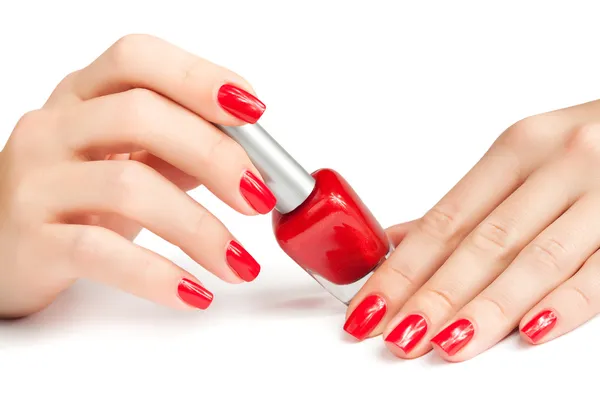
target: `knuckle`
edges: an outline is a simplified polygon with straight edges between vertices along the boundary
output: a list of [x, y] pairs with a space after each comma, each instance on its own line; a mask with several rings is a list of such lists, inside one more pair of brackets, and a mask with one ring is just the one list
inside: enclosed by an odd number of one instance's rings
[[534, 115], [520, 120], [512, 125], [504, 132], [499, 140], [503, 144], [511, 148], [518, 150], [528, 150], [544, 139], [546, 128], [548, 124], [544, 115]]
[[112, 190], [112, 202], [118, 206], [121, 210], [129, 210], [137, 204], [138, 196], [140, 196], [140, 189], [148, 179], [149, 167], [135, 161], [116, 162], [111, 175], [108, 179], [110, 179], [109, 183]]
[[[189, 218], [189, 231], [188, 233], [190, 237], [212, 239], [219, 235], [220, 232], [216, 229], [210, 229], [208, 225], [213, 225], [214, 220], [213, 219], [214, 217], [208, 211], [201, 207], [195, 207], [196, 212], [193, 213], [194, 216]], [[219, 224], [214, 224], [216, 228]]]
[[547, 270], [548, 273], [552, 275], [561, 273], [564, 265], [564, 261], [569, 253], [565, 246], [561, 244], [558, 240], [551, 238], [545, 238], [532, 243], [529, 248], [528, 255], [531, 260], [532, 265], [537, 268]]
[[573, 130], [566, 144], [567, 150], [576, 152], [580, 154], [588, 154], [594, 156], [596, 159], [600, 153], [600, 124], [589, 124], [576, 128], [578, 129]]
[[110, 48], [106, 54], [110, 57], [110, 61], [114, 68], [127, 70], [135, 63], [141, 50], [152, 43], [156, 39], [153, 36], [145, 34], [130, 34], [122, 37], [115, 42]]
[[425, 304], [436, 305], [438, 308], [441, 304], [445, 308], [449, 310], [457, 310], [458, 306], [455, 295], [449, 291], [445, 289], [424, 288], [424, 291], [422, 295]]
[[453, 206], [438, 205], [427, 212], [422, 218], [419, 223], [420, 230], [425, 234], [430, 237], [440, 241], [449, 241], [457, 237], [460, 232], [459, 212], [457, 208]]
[[183, 66], [181, 70], [181, 76], [182, 84], [184, 85], [193, 80], [200, 78], [204, 75], [206, 75], [206, 70], [209, 64], [203, 59], [198, 57], [193, 56], [188, 63]]
[[484, 221], [481, 225], [474, 230], [468, 241], [469, 248], [473, 249], [477, 252], [482, 253], [505, 254], [509, 252], [512, 246], [512, 230], [507, 222], [493, 221]]
[[215, 169], [226, 165], [228, 170], [233, 165], [238, 165], [243, 160], [248, 158], [242, 147], [223, 134], [219, 134], [215, 139], [205, 146], [204, 153], [200, 158], [201, 165], [204, 170], [206, 175], [211, 175], [216, 174]]
[[120, 106], [124, 107], [124, 113], [132, 113], [135, 115], [139, 115], [142, 110], [146, 110], [154, 106], [156, 100], [159, 95], [152, 91], [148, 89], [142, 88], [136, 88], [126, 91], [123, 97], [122, 96], [123, 101]]
[[65, 76], [63, 78], [58, 84], [55, 89], [55, 91], [59, 91], [71, 89], [73, 86], [74, 82], [76, 82], [78, 74], [80, 73], [80, 69], [75, 71], [71, 72]]
[[416, 279], [412, 277], [408, 269], [406, 264], [401, 262], [391, 262], [387, 270], [391, 271], [396, 277], [404, 281], [407, 287], [415, 286], [416, 282]]
[[70, 263], [75, 267], [80, 268], [87, 266], [90, 260], [98, 256], [99, 252], [99, 248], [98, 244], [101, 239], [98, 234], [98, 228], [89, 227], [82, 229], [76, 231], [70, 241], [68, 251]]
[[591, 308], [595, 303], [596, 296], [591, 295], [585, 290], [581, 287], [577, 286], [570, 286], [566, 289], [571, 291], [573, 296], [576, 298], [581, 305], [583, 309], [587, 309]]
[[38, 209], [37, 205], [39, 197], [39, 188], [35, 185], [31, 184], [28, 179], [16, 179], [13, 183], [10, 191], [11, 195], [8, 198], [7, 204], [5, 205], [6, 209], [12, 220], [18, 223], [25, 223], [31, 220], [34, 213]]
[[16, 151], [29, 151], [41, 147], [39, 141], [42, 135], [47, 131], [52, 129], [53, 123], [50, 112], [42, 110], [35, 110], [27, 113], [22, 116], [17, 123], [10, 137], [10, 144]]
[[510, 312], [510, 308], [507, 302], [501, 298], [485, 295], [480, 295], [478, 300], [484, 307], [488, 306], [492, 308], [500, 319], [504, 321], [511, 321]]
[[150, 125], [147, 120], [148, 116], [152, 116], [157, 114], [156, 106], [158, 94], [150, 90], [142, 88], [134, 88], [122, 94], [118, 105], [119, 109], [118, 113], [119, 117], [117, 124], [120, 130], [130, 137], [143, 133], [145, 126]]

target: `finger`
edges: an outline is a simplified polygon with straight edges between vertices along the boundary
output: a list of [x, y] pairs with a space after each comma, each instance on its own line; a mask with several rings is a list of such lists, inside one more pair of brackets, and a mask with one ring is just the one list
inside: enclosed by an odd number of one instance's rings
[[[215, 195], [236, 210], [247, 215], [269, 213], [275, 205], [275, 198], [263, 181], [242, 147], [212, 125], [188, 110], [153, 92], [143, 89], [136, 89], [83, 102], [63, 112], [59, 128], [60, 136], [64, 142], [68, 158], [74, 154], [92, 153], [88, 158], [99, 159], [107, 152], [114, 153], [128, 152], [143, 149], [203, 183]], [[100, 155], [94, 153], [99, 151], [104, 153]]]
[[131, 154], [131, 159], [149, 166], [150, 167], [155, 170], [182, 190], [187, 191], [197, 188], [201, 183], [197, 178], [185, 173], [171, 164], [152, 154], [145, 151], [140, 151]]
[[85, 278], [118, 288], [137, 296], [170, 307], [183, 309], [192, 307], [202, 309], [207, 309], [213, 299], [213, 294], [209, 291], [194, 277], [168, 260], [148, 250], [134, 244], [112, 231], [99, 227], [76, 225], [51, 224], [45, 227], [47, 237], [56, 244], [64, 262], [68, 265], [76, 278]]
[[[453, 322], [432, 339], [434, 346], [445, 359], [452, 361], [462, 361], [473, 357], [497, 343], [513, 330], [522, 316], [551, 291], [574, 274], [591, 254], [600, 246], [600, 224], [598, 220], [590, 218], [600, 201], [600, 195], [587, 195], [577, 202], [555, 222], [537, 237], [520, 253], [507, 270], [465, 307], [453, 318]], [[461, 327], [453, 326], [459, 320]], [[461, 333], [465, 331], [471, 331], [467, 336]]]
[[557, 338], [575, 329], [594, 317], [600, 312], [600, 252], [596, 251], [576, 274], [545, 297], [522, 318], [520, 324], [520, 331], [523, 338], [531, 344], [541, 344]]
[[261, 269], [256, 262], [234, 238], [224, 225], [213, 215], [174, 185], [149, 167], [134, 161], [99, 161], [94, 162], [71, 164], [55, 168], [37, 183], [41, 199], [45, 202], [49, 213], [60, 221], [72, 215], [95, 213], [114, 213], [134, 221], [173, 244], [178, 246], [193, 259], [205, 268], [227, 282], [234, 283], [254, 280]]
[[395, 247], [399, 245], [409, 231], [415, 227], [417, 220], [412, 220], [414, 221], [410, 221], [394, 225], [386, 229], [386, 233], [393, 246]]
[[147, 35], [130, 35], [119, 40], [96, 60], [85, 68], [72, 74], [63, 81], [47, 101], [46, 107], [72, 103], [74, 99], [85, 100], [135, 88], [144, 88], [157, 92], [181, 105], [211, 122], [226, 125], [240, 125], [244, 123], [255, 123], [265, 110], [264, 104], [254, 96], [252, 88], [245, 80], [235, 73], [185, 51], [161, 39]]
[[[461, 244], [442, 266], [406, 303], [385, 329], [384, 334], [387, 347], [399, 357], [411, 358], [420, 356], [431, 349], [429, 339], [462, 307], [475, 297], [506, 269], [510, 263], [524, 247], [569, 208], [583, 192], [586, 186], [578, 165], [567, 159], [561, 160], [537, 171], [518, 189], [465, 238]], [[557, 185], [557, 182], [569, 182], [568, 186]], [[414, 333], [410, 332], [419, 329]]]
[[[444, 262], [468, 232], [474, 228], [477, 224], [521, 184], [524, 179], [536, 168], [539, 161], [538, 156], [525, 157], [525, 153], [520, 153], [503, 145], [493, 147], [453, 189], [434, 207], [419, 220], [388, 259], [373, 274], [350, 303], [346, 317], [346, 325], [351, 326], [357, 325], [348, 322], [364, 316], [353, 312], [362, 302], [374, 294], [381, 297], [386, 306], [387, 312], [379, 314], [381, 320], [372, 322], [368, 337], [379, 335], [392, 316], [396, 314], [403, 304]], [[356, 337], [355, 333], [346, 331]], [[539, 151], [548, 151], [544, 148]]]
[[578, 126], [598, 120], [600, 102], [592, 102], [577, 108], [569, 108], [527, 118], [509, 128], [465, 177], [434, 207], [425, 215], [389, 258], [370, 278], [350, 304], [347, 313], [347, 322], [358, 305], [368, 296], [375, 294], [381, 297], [388, 311], [380, 314], [382, 319], [371, 324], [369, 336], [378, 335], [393, 316], [413, 293], [441, 266], [464, 238], [472, 230], [516, 189], [534, 171], [550, 158], [560, 154]]

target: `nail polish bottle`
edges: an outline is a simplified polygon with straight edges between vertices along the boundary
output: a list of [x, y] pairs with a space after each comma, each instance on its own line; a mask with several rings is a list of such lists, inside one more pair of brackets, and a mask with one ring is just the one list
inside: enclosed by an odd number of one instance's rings
[[331, 294], [347, 305], [377, 267], [383, 263], [391, 253], [393, 248], [384, 230], [347, 181], [337, 172], [331, 169], [320, 169], [310, 174], [297, 162], [258, 123], [234, 127], [216, 125], [219, 129], [240, 144], [260, 173], [277, 200], [272, 216], [273, 229], [278, 243], [281, 249]]

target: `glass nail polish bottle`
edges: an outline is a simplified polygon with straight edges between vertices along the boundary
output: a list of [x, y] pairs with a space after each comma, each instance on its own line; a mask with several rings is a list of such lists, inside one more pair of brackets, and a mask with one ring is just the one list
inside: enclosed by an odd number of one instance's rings
[[310, 174], [298, 163], [258, 124], [235, 127], [216, 126], [242, 146], [276, 198], [277, 203], [272, 214], [273, 229], [278, 243], [285, 253], [334, 296], [347, 305], [377, 267], [381, 265], [391, 253], [393, 248], [384, 230], [347, 181], [337, 172], [331, 169], [320, 169]]

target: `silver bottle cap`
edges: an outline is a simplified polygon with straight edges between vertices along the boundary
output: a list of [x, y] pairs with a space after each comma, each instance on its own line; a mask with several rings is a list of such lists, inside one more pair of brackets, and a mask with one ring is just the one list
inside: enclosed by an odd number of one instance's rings
[[297, 162], [271, 137], [267, 131], [258, 124], [248, 124], [234, 127], [215, 124], [216, 127], [240, 144], [264, 179], [266, 184], [277, 199], [276, 210], [283, 214], [291, 212], [304, 202], [312, 192], [315, 186], [315, 179]]

